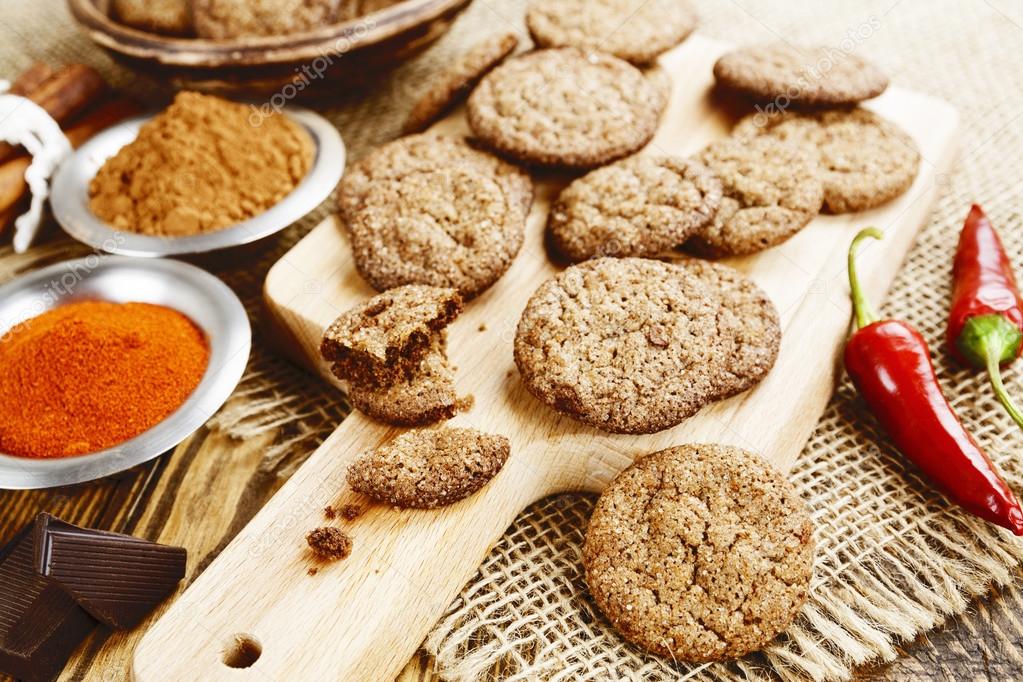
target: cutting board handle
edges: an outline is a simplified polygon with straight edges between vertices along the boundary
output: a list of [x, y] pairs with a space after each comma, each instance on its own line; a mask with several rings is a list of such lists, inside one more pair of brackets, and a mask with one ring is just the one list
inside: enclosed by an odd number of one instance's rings
[[[394, 679], [508, 526], [547, 484], [527, 458], [513, 455], [498, 476], [477, 495], [439, 510], [401, 510], [373, 503], [349, 490], [343, 480], [348, 463], [362, 452], [393, 436], [393, 431], [354, 414], [321, 447], [306, 464], [208, 568], [143, 638], [134, 655], [133, 678], [141, 682], [192, 680], [295, 679], [351, 680]], [[326, 524], [343, 528], [353, 539], [353, 550], [346, 560], [328, 563], [317, 562], [303, 539], [307, 531]], [[354, 520], [325, 520], [323, 508], [353, 503], [363, 507], [363, 514]], [[320, 482], [304, 480], [303, 472], [320, 471]], [[324, 478], [325, 465], [332, 473]]]

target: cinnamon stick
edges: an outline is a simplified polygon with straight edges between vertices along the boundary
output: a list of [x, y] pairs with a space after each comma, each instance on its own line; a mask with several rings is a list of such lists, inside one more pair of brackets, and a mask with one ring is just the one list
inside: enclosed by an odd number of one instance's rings
[[46, 62], [35, 62], [12, 82], [9, 91], [10, 94], [22, 96], [26, 96], [36, 90], [47, 80], [54, 74], [53, 70]]
[[[139, 113], [139, 108], [132, 102], [122, 98], [116, 98], [98, 106], [65, 132], [73, 147], [77, 147], [101, 131]], [[1, 233], [16, 215], [12, 209], [28, 194], [28, 187], [24, 179], [24, 174], [32, 159], [26, 155], [15, 157], [0, 165], [0, 231]]]
[[[102, 77], [95, 69], [83, 64], [72, 64], [59, 69], [32, 91], [28, 92], [25, 96], [46, 110], [59, 124], [63, 124], [92, 104], [105, 89], [106, 84]], [[6, 143], [0, 143], [0, 162], [7, 161], [15, 155], [16, 147]]]

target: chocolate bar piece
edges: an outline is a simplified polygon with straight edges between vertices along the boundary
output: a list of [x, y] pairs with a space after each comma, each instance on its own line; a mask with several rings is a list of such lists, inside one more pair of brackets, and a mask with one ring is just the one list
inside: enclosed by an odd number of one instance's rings
[[0, 551], [0, 672], [28, 682], [48, 682], [58, 676], [72, 653], [94, 628], [97, 622], [62, 589], [37, 573], [35, 569], [34, 539], [29, 527], [24, 530]]
[[161, 545], [144, 539], [108, 532], [80, 528], [44, 513], [37, 517], [35, 525], [35, 566], [38, 573], [60, 586], [85, 610], [102, 623], [114, 629], [131, 629], [138, 625], [156, 606], [173, 593], [185, 574], [186, 552], [184, 548]]

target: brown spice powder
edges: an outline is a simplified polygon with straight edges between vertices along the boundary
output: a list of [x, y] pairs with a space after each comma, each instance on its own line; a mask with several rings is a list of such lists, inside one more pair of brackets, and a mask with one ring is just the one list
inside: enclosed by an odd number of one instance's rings
[[118, 229], [147, 235], [188, 236], [217, 230], [262, 214], [294, 189], [311, 168], [314, 150], [311, 138], [298, 124], [279, 114], [253, 116], [251, 107], [192, 92], [181, 92], [170, 107], [143, 126], [135, 140], [106, 161], [90, 184], [90, 207], [95, 215]]

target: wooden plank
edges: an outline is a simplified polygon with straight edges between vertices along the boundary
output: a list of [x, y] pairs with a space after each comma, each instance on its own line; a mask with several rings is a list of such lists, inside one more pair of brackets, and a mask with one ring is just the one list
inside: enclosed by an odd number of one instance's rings
[[[476, 407], [454, 421], [510, 436], [513, 456], [499, 476], [475, 497], [438, 511], [403, 511], [375, 506], [354, 522], [343, 524], [354, 538], [353, 556], [307, 575], [312, 560], [302, 538], [306, 530], [323, 524], [322, 507], [358, 499], [343, 483], [347, 464], [362, 452], [391, 438], [396, 430], [356, 414], [349, 417], [142, 640], [132, 669], [137, 680], [346, 679], [392, 679], [507, 525], [530, 502], [557, 491], [598, 489], [637, 456], [682, 442], [725, 442], [759, 452], [786, 471], [805, 443], [831, 393], [839, 351], [847, 331], [850, 308], [845, 282], [845, 254], [850, 238], [863, 224], [877, 224], [887, 232], [884, 248], [869, 248], [859, 262], [868, 293], [879, 300], [897, 271], [937, 193], [936, 179], [951, 166], [958, 116], [948, 104], [895, 87], [870, 105], [911, 132], [925, 157], [919, 178], [906, 195], [872, 212], [843, 216], [823, 216], [781, 247], [733, 262], [761, 285], [779, 308], [785, 333], [777, 366], [760, 387], [710, 407], [676, 428], [648, 436], [607, 435], [556, 414], [530, 396], [515, 373], [511, 350], [515, 325], [530, 291], [557, 271], [544, 252], [542, 235], [547, 206], [564, 183], [549, 177], [540, 182], [522, 253], [502, 280], [475, 301], [451, 328], [449, 354], [457, 367], [459, 390], [476, 395]], [[329, 219], [298, 244], [270, 273], [266, 286], [267, 308], [299, 346], [298, 353], [312, 363], [323, 327], [343, 310], [373, 294], [355, 272], [341, 229]], [[729, 117], [711, 101], [710, 66], [726, 46], [696, 36], [662, 60], [675, 79], [674, 97], [651, 150], [687, 154], [728, 132]], [[230, 651], [239, 640], [261, 650], [252, 666], [230, 667]], [[450, 132], [465, 131], [463, 118], [457, 113], [439, 127]]]

